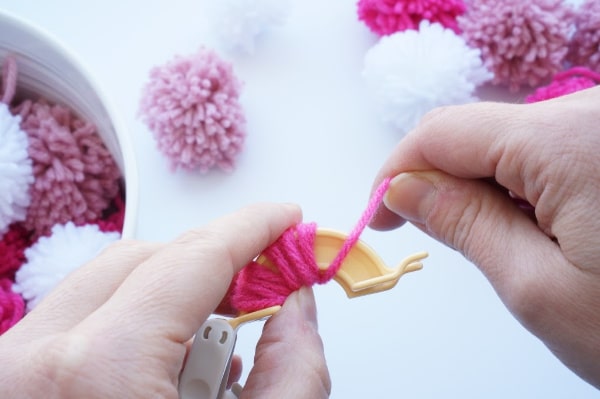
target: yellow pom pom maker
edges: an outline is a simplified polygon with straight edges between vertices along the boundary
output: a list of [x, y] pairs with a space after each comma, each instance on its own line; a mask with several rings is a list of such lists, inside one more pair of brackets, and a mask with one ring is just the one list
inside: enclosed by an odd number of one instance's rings
[[[282, 307], [274, 306], [251, 313], [241, 314], [231, 319], [213, 318], [206, 321], [197, 332], [179, 381], [179, 399], [237, 399], [243, 387], [236, 383], [230, 390], [226, 389], [238, 329], [243, 323], [264, 319], [276, 313]], [[360, 240], [351, 249], [333, 279], [341, 285], [348, 297], [352, 298], [389, 290], [395, 286], [404, 274], [422, 269], [422, 260], [429, 255], [425, 252], [419, 252], [404, 258], [396, 268], [388, 268], [376, 252]], [[324, 270], [329, 266], [340, 250], [347, 238], [346, 234], [334, 230], [319, 228], [315, 240], [315, 258], [319, 267]], [[257, 262], [269, 267], [273, 267], [264, 256], [259, 256]]]

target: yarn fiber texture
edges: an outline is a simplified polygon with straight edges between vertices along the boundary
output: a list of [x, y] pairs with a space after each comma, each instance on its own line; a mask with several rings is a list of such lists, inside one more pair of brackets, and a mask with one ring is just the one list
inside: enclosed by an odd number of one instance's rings
[[218, 167], [226, 171], [233, 170], [236, 157], [242, 150], [246, 134], [245, 117], [239, 101], [241, 84], [234, 74], [232, 65], [222, 59], [212, 50], [203, 48], [191, 56], [178, 56], [164, 65], [151, 69], [149, 81], [143, 90], [140, 107], [140, 115], [154, 135], [158, 148], [169, 160], [171, 169], [198, 170], [205, 173], [212, 168]]
[[34, 180], [32, 162], [28, 154], [28, 141], [27, 134], [20, 128], [21, 118], [17, 116], [13, 116], [5, 103], [0, 103], [0, 238], [12, 223], [25, 220], [27, 213], [27, 209], [31, 203], [30, 188]]
[[35, 244], [25, 250], [26, 261], [16, 273], [13, 289], [15, 293], [20, 293], [27, 302], [27, 311], [31, 310], [61, 281], [70, 273], [97, 256], [106, 246], [120, 238], [120, 234], [115, 232], [102, 233], [97, 225], [92, 224], [79, 226], [69, 222], [64, 225], [58, 224], [53, 227], [50, 236], [41, 237]]
[[23, 120], [21, 126], [27, 132], [29, 139], [29, 155], [33, 161], [33, 172], [35, 179], [31, 189], [31, 202], [24, 225], [36, 235], [47, 235], [54, 224], [63, 224], [69, 221], [79, 224], [91, 222], [101, 217], [103, 211], [118, 193], [121, 174], [112, 156], [103, 143], [94, 125], [75, 116], [70, 109], [60, 105], [54, 105], [41, 101], [26, 101], [17, 108]]
[[533, 0], [529, 1], [515, 0], [492, 1], [488, 0], [471, 0], [466, 13], [457, 19], [469, 46], [481, 49], [484, 64], [494, 73], [493, 83], [508, 86], [511, 91], [517, 91], [523, 86], [534, 87], [550, 80], [554, 74], [561, 70], [567, 53], [573, 18], [573, 10], [561, 0]]
[[418, 122], [425, 113], [439, 106], [466, 103], [476, 101], [475, 89], [492, 77], [491, 73], [483, 66], [479, 50], [469, 47], [462, 37], [436, 23], [431, 24], [427, 21], [422, 21], [418, 31], [410, 30], [383, 37], [366, 53], [363, 74], [368, 90], [374, 99], [378, 111], [383, 121], [390, 124], [402, 132], [406, 132], [415, 127]]
[[525, 102], [530, 103], [546, 100], [558, 97], [596, 86], [600, 83], [600, 74], [583, 67], [575, 67], [557, 74], [549, 85], [538, 88], [534, 93], [526, 97]]
[[0, 278], [0, 336], [23, 318], [25, 309], [25, 306], [23, 298], [12, 290], [12, 281], [7, 278]]
[[569, 52], [567, 58], [574, 66], [585, 66], [594, 71], [600, 73], [600, 1], [596, 0], [586, 0], [578, 10], [575, 16], [575, 31], [571, 39], [569, 46]]
[[434, 23], [438, 23], [458, 33], [459, 29], [456, 18], [465, 12], [466, 7], [463, 1], [459, 0], [359, 0], [357, 4], [358, 14], [359, 20], [363, 21], [370, 29], [371, 31], [380, 36], [388, 35], [409, 29], [418, 29], [420, 22], [426, 20]]
[[290, 294], [304, 286], [309, 286], [326, 283], [332, 279], [342, 266], [344, 260], [359, 239], [362, 232], [369, 223], [389, 186], [390, 179], [386, 178], [377, 188], [356, 225], [350, 233], [336, 256], [325, 271], [320, 269], [315, 258], [314, 247], [317, 227], [316, 223], [301, 223], [288, 229], [272, 244], [261, 253], [276, 267], [273, 269], [254, 261], [245, 266], [235, 277], [228, 294], [219, 308], [241, 312], [251, 312], [273, 306], [282, 305]]
[[9, 228], [0, 241], [0, 278], [14, 278], [14, 274], [25, 261], [25, 256], [24, 252], [26, 248], [30, 246], [31, 242], [29, 238], [29, 233], [25, 230], [21, 224], [12, 224]]
[[117, 195], [109, 207], [103, 212], [103, 216], [98, 220], [93, 223], [98, 225], [102, 232], [115, 232], [120, 233], [123, 229], [124, 222], [125, 216], [125, 203], [121, 195]]

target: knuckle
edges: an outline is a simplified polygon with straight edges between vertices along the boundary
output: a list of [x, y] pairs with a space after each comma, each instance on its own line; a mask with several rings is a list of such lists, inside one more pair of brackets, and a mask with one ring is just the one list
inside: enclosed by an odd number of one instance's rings
[[228, 269], [233, 274], [234, 259], [233, 250], [222, 233], [215, 229], [208, 227], [203, 228], [191, 229], [184, 233], [173, 242], [173, 246], [178, 246], [185, 247], [185, 251], [196, 251], [199, 259], [205, 258], [213, 260], [217, 259], [220, 264], [229, 265]]
[[[438, 189], [438, 197], [435, 205], [429, 214], [426, 223], [428, 229], [441, 240], [454, 249], [457, 249], [471, 259], [467, 254], [471, 251], [470, 246], [478, 240], [473, 239], [475, 222], [481, 214], [483, 205], [479, 197], [469, 195], [467, 190], [463, 188], [451, 186], [445, 186]], [[452, 204], [452, 206], [444, 206], [444, 204]]]
[[153, 246], [150, 244], [142, 241], [127, 239], [114, 241], [109, 244], [105, 247], [101, 253], [101, 255], [105, 255], [118, 256], [124, 255], [132, 253], [140, 253], [148, 250]]
[[417, 128], [427, 130], [438, 124], [439, 122], [444, 120], [448, 115], [452, 113], [456, 106], [441, 106], [433, 109], [427, 112], [421, 119], [418, 124]]

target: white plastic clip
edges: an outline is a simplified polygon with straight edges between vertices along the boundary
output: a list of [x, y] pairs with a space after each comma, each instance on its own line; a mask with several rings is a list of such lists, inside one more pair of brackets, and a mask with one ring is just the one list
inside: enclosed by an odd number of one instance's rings
[[237, 330], [241, 325], [253, 321], [262, 320], [277, 312], [282, 306], [274, 306], [250, 313], [242, 314], [235, 318], [227, 320], [219, 318], [209, 319], [202, 325], [196, 334], [179, 381], [179, 399], [236, 399], [241, 395], [242, 386], [235, 382], [230, 390], [226, 390], [237, 334]]
[[236, 332], [227, 320], [217, 318], [207, 320], [198, 331], [194, 340], [179, 382], [179, 399], [237, 399], [236, 389], [231, 391], [226, 390], [236, 338]]

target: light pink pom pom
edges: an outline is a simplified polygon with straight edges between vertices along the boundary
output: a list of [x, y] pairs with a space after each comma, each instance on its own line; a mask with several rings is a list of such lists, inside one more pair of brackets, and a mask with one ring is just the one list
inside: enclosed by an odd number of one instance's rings
[[359, 20], [363, 21], [373, 32], [381, 36], [388, 35], [409, 29], [417, 30], [420, 22], [426, 20], [439, 23], [445, 27], [453, 30], [458, 33], [459, 29], [456, 18], [465, 12], [466, 7], [462, 0], [359, 0], [357, 4]]
[[51, 105], [43, 101], [33, 102], [28, 100], [15, 109], [22, 117], [21, 127], [29, 136], [29, 155], [33, 161], [34, 183], [31, 188], [31, 200], [24, 226], [34, 231], [34, 237], [48, 234], [54, 224], [63, 224], [69, 221], [80, 224], [98, 219], [118, 192], [121, 174], [112, 156], [103, 143], [94, 125], [78, 118], [68, 108], [58, 105]]
[[481, 49], [484, 63], [494, 74], [493, 84], [507, 85], [512, 91], [516, 91], [523, 85], [536, 86], [549, 79], [562, 68], [562, 63], [566, 56], [570, 30], [572, 26], [573, 12], [562, 0], [533, 0], [529, 1], [515, 0], [492, 1], [488, 0], [472, 0], [466, 13], [458, 18], [459, 24], [465, 38], [470, 46]]
[[595, 71], [600, 73], [600, 1], [596, 0], [588, 0], [583, 3], [576, 16], [575, 21], [576, 30], [571, 40], [569, 49], [568, 60], [574, 65], [578, 65], [585, 66]]
[[527, 103], [537, 102], [558, 97], [596, 86], [598, 84], [600, 84], [600, 73], [596, 73], [584, 67], [575, 67], [557, 74], [549, 85], [539, 88], [532, 94], [527, 97], [525, 101]]
[[221, 60], [213, 50], [201, 49], [197, 53], [187, 57], [176, 57], [165, 65], [153, 68], [150, 73], [150, 80], [144, 88], [139, 111], [143, 120], [153, 133], [160, 151], [168, 157], [172, 171], [178, 168], [189, 170], [199, 169], [203, 173], [216, 166], [226, 171], [233, 170], [235, 157], [242, 149], [245, 138], [245, 119], [239, 100], [241, 85], [235, 75], [231, 64]]

